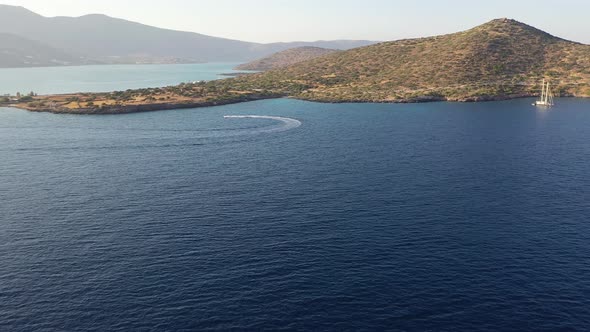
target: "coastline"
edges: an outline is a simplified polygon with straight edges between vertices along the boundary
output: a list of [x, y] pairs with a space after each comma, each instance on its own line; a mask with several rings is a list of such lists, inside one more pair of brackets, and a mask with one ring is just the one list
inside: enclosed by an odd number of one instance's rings
[[[539, 95], [531, 94], [519, 94], [496, 96], [484, 96], [460, 98], [451, 98], [432, 96], [426, 96], [406, 99], [381, 101], [377, 100], [332, 100], [312, 99], [290, 96], [282, 94], [274, 94], [272, 95], [246, 95], [239, 98], [232, 99], [185, 102], [149, 103], [126, 105], [118, 105], [110, 107], [88, 107], [76, 108], [54, 107], [32, 107], [22, 103], [0, 104], [0, 107], [14, 108], [34, 112], [40, 112], [58, 114], [91, 115], [112, 115], [184, 109], [219, 106], [262, 100], [288, 98], [312, 102], [333, 104], [350, 103], [356, 103], [360, 104], [367, 103], [396, 104], [444, 102], [474, 103], [500, 101], [536, 97]], [[562, 97], [585, 98], [589, 98], [590, 96], [582, 96], [568, 95]], [[53, 97], [55, 96], [39, 96], [40, 99]]]
[[207, 107], [235, 104], [259, 100], [282, 98], [284, 96], [249, 96], [238, 100], [205, 101], [181, 103], [160, 103], [129, 105], [124, 105], [105, 108], [91, 107], [71, 109], [55, 107], [56, 108], [46, 107], [40, 108], [27, 106], [22, 104], [12, 104], [4, 105], [0, 104], [0, 107], [5, 107], [25, 110], [31, 112], [62, 114], [87, 115], [112, 115], [138, 113], [181, 109], [185, 109]]

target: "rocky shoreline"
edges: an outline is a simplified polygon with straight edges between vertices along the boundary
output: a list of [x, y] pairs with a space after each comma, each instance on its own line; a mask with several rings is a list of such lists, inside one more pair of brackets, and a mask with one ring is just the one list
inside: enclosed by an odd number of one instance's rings
[[[525, 93], [520, 94], [516, 94], [496, 96], [481, 96], [459, 97], [429, 96], [422, 96], [411, 98], [391, 100], [342, 100], [322, 99], [300, 98], [295, 98], [312, 102], [328, 103], [332, 103], [336, 104], [341, 103], [382, 103], [401, 104], [418, 103], [441, 102], [457, 102], [464, 103], [487, 102], [510, 100], [516, 99], [537, 97], [539, 94]], [[565, 95], [561, 97], [577, 97], [572, 95]]]
[[[524, 98], [531, 98], [537, 96], [533, 94], [512, 94], [514, 95], [492, 96], [483, 96], [459, 98], [451, 98], [432, 96], [425, 96], [407, 99], [382, 101], [368, 100], [319, 100], [291, 97], [284, 95], [250, 95], [239, 99], [215, 101], [205, 101], [182, 103], [149, 103], [137, 105], [123, 105], [103, 108], [97, 107], [90, 107], [73, 109], [61, 107], [46, 107], [42, 108], [36, 107], [30, 107], [25, 104], [0, 104], [0, 107], [8, 107], [21, 109], [33, 112], [45, 112], [57, 114], [98, 115], [111, 115], [158, 111], [207, 107], [226, 105], [260, 100], [286, 98], [291, 98], [313, 102], [326, 103], [390, 103], [394, 104], [415, 103], [442, 102], [463, 102], [467, 103], [478, 102], [487, 102], [508, 100]], [[564, 97], [579, 97], [573, 95]]]
[[285, 96], [279, 95], [270, 96], [262, 95], [258, 96], [250, 95], [239, 99], [211, 101], [186, 102], [182, 103], [173, 102], [169, 103], [152, 103], [128, 105], [121, 105], [106, 107], [90, 107], [78, 108], [54, 107], [31, 107], [25, 104], [8, 104], [4, 105], [0, 104], [0, 106], [15, 108], [25, 110], [32, 112], [41, 112], [59, 114], [92, 115], [112, 115], [159, 111], [208, 107], [235, 104], [259, 100], [272, 99], [280, 98]]

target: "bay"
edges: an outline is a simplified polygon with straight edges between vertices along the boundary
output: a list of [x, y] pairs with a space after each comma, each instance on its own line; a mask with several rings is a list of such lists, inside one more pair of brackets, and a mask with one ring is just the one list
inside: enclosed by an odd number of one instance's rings
[[562, 98], [549, 110], [532, 107], [530, 99], [486, 103], [372, 104], [322, 104], [286, 99], [268, 100], [216, 107], [108, 116], [58, 115], [0, 108], [0, 331], [60, 330], [111, 331], [148, 330], [425, 330], [448, 331], [531, 330], [585, 330], [590, 324], [590, 105], [588, 100]]

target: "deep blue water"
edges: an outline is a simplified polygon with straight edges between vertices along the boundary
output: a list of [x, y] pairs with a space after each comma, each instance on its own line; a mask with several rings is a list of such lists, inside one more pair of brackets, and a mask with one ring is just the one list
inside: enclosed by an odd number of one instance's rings
[[30, 68], [0, 68], [0, 95], [9, 94], [14, 95], [18, 92], [25, 93], [32, 91], [39, 94], [71, 93], [80, 92], [104, 92], [139, 88], [168, 86], [186, 82], [205, 80], [212, 80], [225, 77], [218, 74], [236, 72], [231, 69], [239, 63], [204, 63], [200, 64], [141, 65], [104, 65]]
[[[587, 330], [590, 325], [590, 100], [560, 99], [555, 108], [544, 112], [530, 106], [531, 100], [470, 104], [442, 103], [407, 105], [369, 104], [320, 104], [284, 99], [208, 108], [112, 116], [74, 116], [31, 113], [0, 108], [0, 331], [64, 330], [68, 331], [201, 330], [299, 330], [534, 331]], [[283, 116], [301, 121], [243, 118], [224, 119], [224, 115]]]

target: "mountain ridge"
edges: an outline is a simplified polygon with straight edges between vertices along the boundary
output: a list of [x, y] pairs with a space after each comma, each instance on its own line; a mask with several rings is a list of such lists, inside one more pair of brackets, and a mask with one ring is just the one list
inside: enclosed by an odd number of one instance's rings
[[115, 57], [132, 59], [136, 57], [144, 59], [153, 58], [155, 63], [164, 58], [173, 58], [184, 59], [189, 62], [250, 61], [296, 46], [317, 45], [328, 45], [332, 48], [349, 48], [371, 44], [371, 41], [328, 41], [261, 44], [205, 35], [199, 33], [160, 28], [101, 14], [90, 14], [78, 17], [57, 16], [53, 17], [44, 17], [23, 7], [0, 5], [0, 32], [17, 35], [30, 40], [39, 42], [77, 57], [81, 56], [108, 63]]

